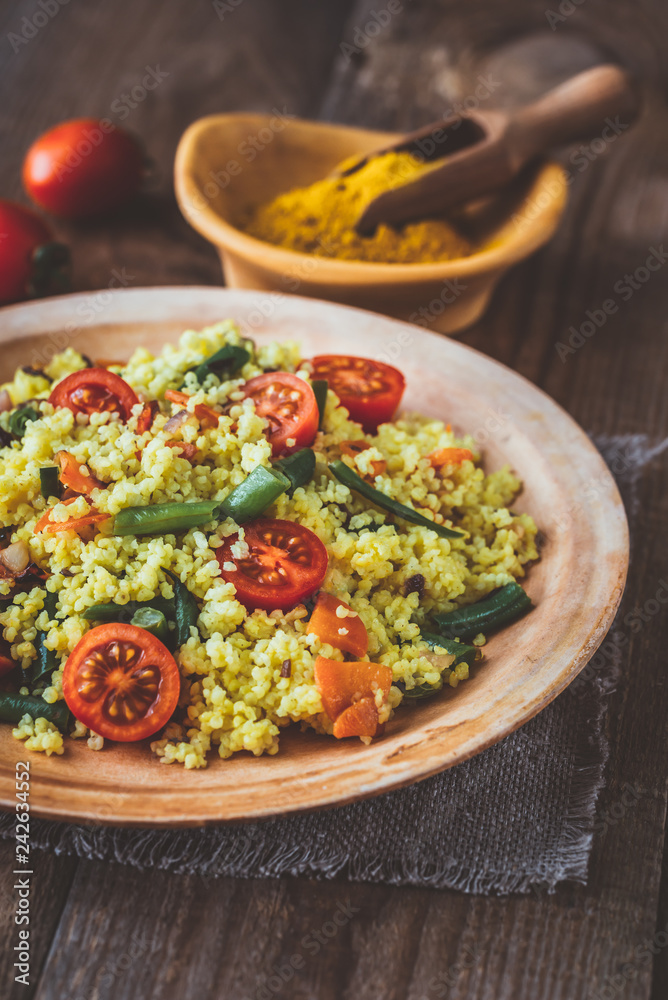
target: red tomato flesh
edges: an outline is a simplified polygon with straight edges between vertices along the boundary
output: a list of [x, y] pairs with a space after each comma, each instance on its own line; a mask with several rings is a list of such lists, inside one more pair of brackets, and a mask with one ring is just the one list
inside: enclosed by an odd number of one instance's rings
[[375, 433], [379, 425], [392, 419], [400, 403], [405, 387], [405, 379], [401, 372], [386, 364], [368, 359], [342, 355], [322, 355], [311, 359], [312, 378], [326, 380], [331, 388], [338, 396], [342, 405], [347, 409], [352, 420], [359, 422], [367, 433]]
[[37, 247], [50, 242], [53, 238], [48, 228], [34, 212], [22, 206], [0, 198], [0, 305], [23, 300], [28, 294], [28, 285], [32, 268], [32, 254]]
[[253, 399], [256, 412], [268, 422], [266, 435], [272, 447], [272, 455], [285, 455], [311, 444], [318, 430], [319, 414], [316, 398], [310, 385], [301, 378], [286, 372], [264, 373], [248, 381], [243, 388], [245, 397]]
[[[344, 602], [332, 595], [321, 592], [318, 596], [315, 608], [309, 622], [309, 631], [317, 635], [321, 641], [341, 650], [358, 657], [364, 656], [368, 649], [368, 633], [359, 615], [353, 613], [352, 618], [347, 615], [353, 610]], [[337, 613], [338, 608], [346, 612], [346, 617], [340, 617]], [[340, 633], [345, 629], [345, 634]]]
[[[245, 526], [245, 541], [249, 550], [248, 555], [241, 557], [232, 555], [232, 546], [239, 541], [238, 535], [228, 537], [217, 552], [222, 578], [235, 585], [237, 598], [250, 612], [259, 609], [270, 611], [278, 609], [287, 611], [320, 587], [327, 571], [328, 559], [326, 548], [314, 533], [300, 524], [285, 520], [259, 518]], [[230, 570], [231, 563], [236, 567]]]
[[76, 414], [82, 413], [87, 415], [98, 412], [118, 412], [124, 422], [131, 416], [132, 408], [140, 401], [131, 386], [119, 376], [103, 368], [86, 368], [70, 374], [57, 384], [50, 395], [49, 401], [54, 407], [69, 408]]
[[165, 646], [148, 631], [129, 624], [111, 623], [95, 627], [85, 634], [67, 660], [63, 673], [63, 694], [68, 706], [78, 720], [103, 737], [122, 742], [136, 741], [152, 735], [166, 724], [177, 707], [180, 690], [180, 676], [177, 664]]
[[136, 192], [141, 183], [144, 171], [142, 150], [133, 137], [110, 122], [83, 118], [63, 122], [53, 127], [36, 140], [28, 151], [23, 166], [23, 183], [26, 191], [33, 201], [48, 211], [68, 219], [96, 215], [115, 209]]

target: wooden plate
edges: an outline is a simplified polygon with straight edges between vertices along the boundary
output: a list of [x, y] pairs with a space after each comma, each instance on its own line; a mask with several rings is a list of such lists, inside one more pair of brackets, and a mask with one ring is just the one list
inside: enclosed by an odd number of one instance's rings
[[69, 740], [62, 758], [27, 753], [6, 724], [0, 727], [0, 804], [13, 809], [15, 762], [30, 759], [32, 812], [39, 816], [80, 821], [149, 826], [189, 826], [217, 821], [252, 819], [349, 802], [405, 785], [457, 764], [494, 743], [535, 715], [574, 679], [604, 638], [621, 597], [628, 563], [628, 530], [619, 493], [600, 455], [574, 421], [547, 396], [523, 378], [472, 349], [422, 329], [370, 313], [315, 300], [284, 295], [197, 287], [138, 289], [75, 295], [0, 309], [0, 375], [5, 381], [19, 364], [40, 364], [69, 344], [93, 356], [124, 359], [140, 343], [156, 351], [164, 341], [175, 341], [182, 330], [233, 316], [256, 341], [291, 338], [301, 342], [305, 356], [331, 351], [364, 355], [395, 363], [407, 376], [405, 408], [440, 417], [473, 434], [483, 448], [485, 465], [490, 471], [507, 461], [525, 482], [517, 508], [531, 512], [545, 536], [541, 561], [531, 569], [525, 586], [537, 607], [528, 617], [489, 640], [484, 660], [467, 683], [415, 708], [400, 709], [382, 738], [366, 748], [360, 741], [336, 741], [292, 729], [282, 735], [279, 755], [257, 759], [240, 753], [227, 762], [212, 756], [209, 768], [197, 772], [160, 764], [145, 745], [107, 745], [102, 752], [90, 752], [84, 744]]

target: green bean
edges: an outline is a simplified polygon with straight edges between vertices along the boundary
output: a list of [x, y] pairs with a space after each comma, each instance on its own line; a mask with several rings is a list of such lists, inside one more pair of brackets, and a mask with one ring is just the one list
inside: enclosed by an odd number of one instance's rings
[[258, 466], [219, 504], [218, 513], [219, 518], [231, 517], [237, 524], [242, 524], [262, 514], [266, 508], [291, 487], [291, 480], [279, 470], [269, 467]]
[[170, 571], [166, 571], [167, 575], [173, 580], [175, 599], [175, 618], [177, 629], [176, 643], [178, 648], [185, 644], [190, 637], [190, 627], [197, 627], [197, 622], [199, 615], [199, 607], [193, 595], [177, 576]]
[[122, 605], [111, 603], [103, 603], [89, 607], [81, 615], [86, 620], [101, 623], [130, 623], [135, 615], [143, 609], [151, 608], [161, 613], [169, 620], [174, 620], [175, 614], [174, 601], [158, 596], [145, 602], [130, 601]]
[[190, 503], [182, 502], [170, 502], [145, 506], [130, 507], [120, 511], [115, 517], [113, 530], [116, 535], [144, 535], [178, 533], [202, 526], [216, 519], [219, 506], [219, 502], [210, 500]]
[[311, 381], [311, 385], [317, 402], [319, 414], [319, 428], [322, 430], [328, 392], [328, 380], [316, 379]]
[[169, 628], [167, 620], [164, 614], [155, 608], [147, 606], [138, 609], [132, 617], [130, 624], [148, 631], [162, 642], [166, 644], [169, 638]]
[[419, 700], [431, 697], [439, 692], [443, 687], [443, 681], [441, 677], [436, 684], [429, 684], [422, 681], [415, 684], [413, 688], [406, 688], [404, 681], [396, 681], [394, 685], [403, 693], [405, 699], [414, 700]]
[[[431, 633], [421, 632], [421, 639], [431, 648], [440, 647], [455, 658], [443, 669], [451, 669], [461, 663], [467, 663], [470, 667], [480, 655], [478, 648]], [[395, 684], [404, 694], [404, 698], [417, 700], [428, 698], [440, 691], [443, 686], [442, 676], [437, 684], [430, 684], [424, 681], [420, 681], [412, 688], [406, 689], [404, 682], [398, 680]]]
[[62, 731], [68, 728], [71, 722], [71, 714], [65, 702], [60, 701], [50, 704], [39, 697], [11, 692], [0, 692], [0, 721], [17, 724], [21, 721], [22, 717], [28, 713], [34, 721], [38, 718], [44, 718], [51, 722]]
[[21, 438], [24, 436], [26, 429], [28, 423], [39, 419], [40, 415], [35, 409], [29, 406], [21, 406], [12, 412], [9, 418], [8, 426], [11, 433], [17, 437]]
[[62, 485], [59, 478], [60, 470], [56, 465], [39, 468], [41, 493], [46, 500], [52, 497], [60, 498], [62, 491]]
[[209, 500], [191, 503], [175, 502], [125, 508], [116, 515], [113, 528], [115, 535], [137, 535], [179, 533], [228, 517], [241, 524], [258, 516], [283, 493], [291, 486], [290, 479], [277, 469], [258, 466], [221, 502]]
[[470, 645], [432, 633], [422, 632], [421, 635], [422, 640], [431, 648], [439, 646], [445, 649], [448, 654], [454, 655], [455, 658], [450, 666], [453, 667], [463, 662], [471, 666], [476, 659], [481, 655], [478, 648]]
[[273, 463], [273, 467], [285, 475], [290, 481], [291, 485], [288, 491], [289, 496], [297, 488], [312, 480], [315, 469], [315, 453], [309, 448], [305, 448]]
[[445, 637], [452, 638], [470, 639], [481, 633], [486, 633], [500, 628], [513, 621], [532, 608], [532, 602], [523, 589], [514, 580], [479, 602], [460, 608], [448, 613], [434, 613], [433, 618]]
[[402, 519], [430, 529], [440, 536], [447, 538], [458, 538], [463, 537], [462, 533], [431, 521], [427, 517], [389, 497], [366, 482], [342, 461], [337, 460], [329, 464], [330, 470], [335, 477], [350, 489], [359, 493], [377, 506]]
[[[44, 631], [38, 631], [35, 642], [37, 653], [37, 659], [30, 667], [29, 673], [31, 692], [40, 687], [46, 686], [52, 674], [60, 665], [60, 661], [55, 651], [47, 648], [44, 644]], [[46, 591], [42, 609], [47, 612], [50, 621], [55, 618], [57, 603], [57, 594]]]
[[197, 380], [201, 385], [209, 374], [214, 374], [219, 378], [224, 374], [230, 376], [248, 362], [251, 356], [249, 351], [241, 347], [227, 344], [203, 362], [188, 370], [194, 373]]

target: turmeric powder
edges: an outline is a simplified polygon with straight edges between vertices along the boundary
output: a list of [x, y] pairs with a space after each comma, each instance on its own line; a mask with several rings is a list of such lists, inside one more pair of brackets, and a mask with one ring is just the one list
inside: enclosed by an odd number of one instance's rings
[[355, 223], [368, 203], [381, 192], [404, 183], [425, 167], [422, 161], [408, 152], [390, 152], [369, 159], [362, 167], [346, 176], [344, 171], [358, 159], [352, 158], [341, 163], [333, 174], [304, 188], [293, 189], [254, 209], [244, 227], [249, 234], [266, 242], [304, 253], [341, 259], [390, 263], [427, 263], [467, 256], [474, 251], [475, 247], [444, 218], [434, 218], [408, 224], [398, 229], [381, 223], [372, 236], [360, 236], [354, 229]]

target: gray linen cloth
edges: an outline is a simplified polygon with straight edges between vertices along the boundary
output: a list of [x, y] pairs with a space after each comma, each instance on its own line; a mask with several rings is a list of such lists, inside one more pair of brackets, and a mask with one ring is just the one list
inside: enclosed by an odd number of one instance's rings
[[[595, 823], [596, 802], [603, 783], [608, 747], [604, 726], [608, 697], [618, 675], [620, 654], [614, 643], [609, 643], [565, 692], [535, 719], [474, 759], [408, 788], [337, 809], [243, 825], [172, 831], [78, 826], [31, 819], [31, 847], [136, 866], [203, 875], [257, 877], [291, 875], [449, 888], [478, 893], [526, 892], [537, 886], [551, 889], [564, 879], [585, 883]], [[654, 454], [642, 436], [598, 440], [597, 444], [616, 476], [625, 498], [632, 528], [637, 505], [636, 488], [643, 466]], [[0, 837], [13, 836], [14, 816], [0, 816]]]

